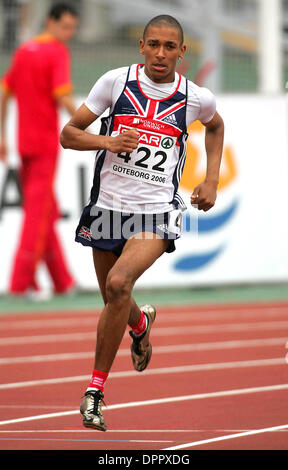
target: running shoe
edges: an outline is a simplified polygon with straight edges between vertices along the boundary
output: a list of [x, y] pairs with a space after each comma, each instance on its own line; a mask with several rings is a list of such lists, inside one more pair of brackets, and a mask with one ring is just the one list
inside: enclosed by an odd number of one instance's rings
[[139, 336], [134, 333], [131, 329], [129, 333], [133, 340], [130, 347], [131, 351], [131, 356], [134, 368], [140, 372], [144, 370], [148, 365], [152, 355], [152, 346], [149, 340], [150, 331], [153, 323], [156, 317], [156, 310], [153, 305], [146, 304], [140, 308], [146, 316], [148, 322], [146, 330]]
[[107, 427], [104, 418], [102, 414], [102, 404], [104, 396], [100, 389], [95, 391], [87, 391], [84, 396], [80, 406], [80, 411], [83, 416], [83, 424], [85, 427], [92, 428], [103, 431], [106, 431]]

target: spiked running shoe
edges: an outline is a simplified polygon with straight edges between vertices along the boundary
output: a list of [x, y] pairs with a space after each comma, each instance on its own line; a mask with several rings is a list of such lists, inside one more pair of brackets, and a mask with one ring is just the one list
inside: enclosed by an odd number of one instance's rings
[[131, 353], [132, 362], [135, 369], [140, 372], [144, 370], [148, 365], [152, 355], [152, 346], [149, 340], [150, 331], [153, 323], [156, 317], [156, 309], [151, 305], [146, 304], [140, 308], [146, 315], [148, 322], [147, 328], [142, 334], [138, 336], [132, 330], [128, 331], [133, 340], [130, 347]]
[[102, 414], [102, 404], [104, 396], [100, 389], [95, 391], [87, 391], [84, 396], [81, 403], [80, 407], [80, 411], [83, 416], [83, 425], [88, 428], [91, 428], [103, 431], [106, 431], [107, 427], [104, 418]]

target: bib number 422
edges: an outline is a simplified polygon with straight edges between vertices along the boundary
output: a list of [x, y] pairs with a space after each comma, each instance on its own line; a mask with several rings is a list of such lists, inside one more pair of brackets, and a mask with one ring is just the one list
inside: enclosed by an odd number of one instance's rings
[[[167, 155], [164, 151], [160, 150], [155, 152], [153, 156], [153, 164], [150, 169], [147, 161], [151, 158], [151, 151], [149, 148], [141, 146], [137, 150], [137, 158], [134, 162], [134, 166], [144, 169], [149, 169], [163, 173], [165, 172], [165, 163], [167, 159]], [[117, 156], [122, 159], [127, 165], [132, 158], [129, 153], [118, 153]], [[156, 158], [158, 160], [154, 163]]]

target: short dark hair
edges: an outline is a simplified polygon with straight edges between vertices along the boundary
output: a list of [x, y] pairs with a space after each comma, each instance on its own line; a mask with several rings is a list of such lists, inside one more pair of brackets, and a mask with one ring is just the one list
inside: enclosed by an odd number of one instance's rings
[[77, 12], [72, 6], [66, 3], [55, 3], [50, 9], [48, 13], [48, 18], [51, 18], [57, 21], [61, 18], [63, 14], [68, 13], [73, 16], [78, 17], [78, 13]]
[[164, 25], [177, 29], [179, 32], [181, 46], [183, 44], [184, 40], [184, 35], [182, 27], [176, 18], [173, 17], [169, 15], [166, 15], [162, 14], [164, 15], [159, 15], [151, 19], [146, 25], [143, 32], [143, 39], [145, 39], [146, 34], [149, 27], [152, 26]]

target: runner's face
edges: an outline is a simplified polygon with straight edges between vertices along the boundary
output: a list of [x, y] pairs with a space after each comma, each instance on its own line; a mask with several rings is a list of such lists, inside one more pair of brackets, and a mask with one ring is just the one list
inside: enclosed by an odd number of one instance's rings
[[76, 32], [78, 21], [77, 17], [68, 13], [64, 13], [59, 20], [51, 19], [48, 20], [48, 28], [52, 35], [59, 41], [64, 43], [68, 43], [72, 39]]
[[186, 45], [181, 45], [180, 35], [178, 29], [166, 26], [150, 26], [147, 31], [144, 39], [140, 41], [140, 53], [145, 56], [145, 73], [151, 80], [157, 83], [167, 83], [174, 82], [176, 65], [178, 59], [183, 57], [186, 49]]

